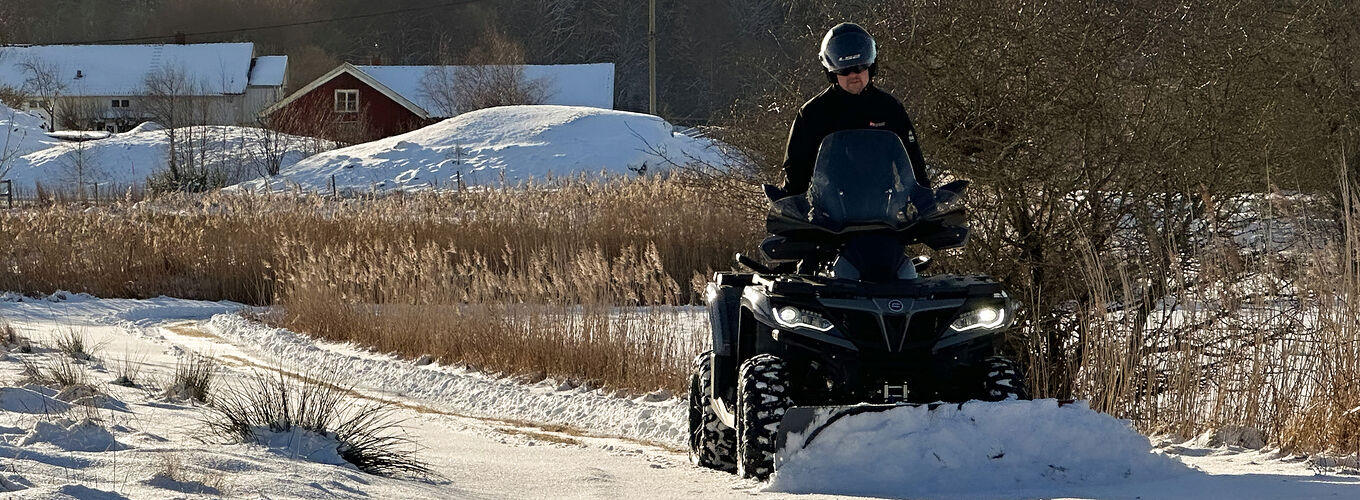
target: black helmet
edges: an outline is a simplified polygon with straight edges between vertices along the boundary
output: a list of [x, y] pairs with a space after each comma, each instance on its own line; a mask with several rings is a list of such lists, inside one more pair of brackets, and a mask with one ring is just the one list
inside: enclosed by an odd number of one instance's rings
[[830, 29], [823, 38], [819, 54], [819, 59], [828, 73], [833, 73], [839, 70], [856, 66], [873, 66], [876, 59], [876, 45], [874, 40], [865, 29], [854, 23], [841, 23]]

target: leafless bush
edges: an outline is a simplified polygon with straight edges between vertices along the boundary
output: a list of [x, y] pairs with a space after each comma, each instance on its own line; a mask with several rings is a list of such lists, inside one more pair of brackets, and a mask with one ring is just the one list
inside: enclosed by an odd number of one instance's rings
[[545, 100], [549, 82], [525, 78], [524, 69], [524, 52], [522, 47], [502, 33], [490, 29], [484, 37], [484, 45], [475, 48], [468, 53], [461, 66], [436, 66], [429, 69], [420, 84], [421, 92], [437, 105], [440, 116], [454, 116], [474, 110], [497, 106], [539, 104]]
[[350, 387], [342, 386], [343, 366], [328, 370], [319, 370], [306, 376], [291, 378], [281, 373], [256, 373], [245, 381], [229, 388], [213, 398], [209, 406], [210, 412], [204, 419], [211, 435], [229, 442], [255, 442], [263, 438], [262, 432], [284, 433], [305, 431], [336, 441], [336, 450], [343, 459], [366, 472], [384, 475], [404, 473], [429, 474], [431, 469], [411, 455], [416, 444], [400, 434], [400, 422], [394, 415], [396, 408], [385, 403], [358, 401]]

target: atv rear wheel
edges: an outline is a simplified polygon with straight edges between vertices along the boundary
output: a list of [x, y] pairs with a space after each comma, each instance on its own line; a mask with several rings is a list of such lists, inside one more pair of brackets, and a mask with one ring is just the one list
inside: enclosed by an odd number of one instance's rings
[[988, 401], [1019, 400], [1029, 400], [1030, 397], [1026, 388], [1025, 379], [1017, 364], [1012, 360], [1002, 357], [993, 357], [984, 360], [984, 400]]
[[690, 379], [689, 412], [689, 455], [691, 462], [697, 465], [732, 473], [736, 470], [734, 445], [736, 439], [735, 430], [723, 424], [718, 418], [711, 405], [712, 369], [712, 351], [706, 351], [695, 358]]
[[750, 358], [742, 364], [739, 373], [738, 399], [736, 420], [737, 426], [737, 470], [739, 476], [761, 480], [767, 479], [773, 472], [777, 432], [784, 415], [792, 403], [787, 395], [787, 371], [785, 361], [773, 355], [763, 354]]

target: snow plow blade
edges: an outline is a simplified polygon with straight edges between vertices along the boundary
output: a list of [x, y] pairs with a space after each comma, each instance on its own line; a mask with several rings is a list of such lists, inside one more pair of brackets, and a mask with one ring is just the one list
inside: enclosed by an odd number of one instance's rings
[[[963, 403], [948, 403], [940, 402], [924, 404], [915, 403], [881, 404], [863, 404], [848, 406], [797, 406], [788, 408], [780, 423], [776, 436], [775, 469], [778, 470], [780, 466], [788, 457], [811, 444], [824, 430], [843, 418], [868, 413], [882, 412], [904, 407], [917, 407], [926, 406], [931, 410], [946, 406], [961, 408], [965, 405], [989, 404], [983, 401], [971, 401]], [[1085, 403], [1072, 400], [1056, 400], [1059, 407], [1075, 404], [1084, 405]]]

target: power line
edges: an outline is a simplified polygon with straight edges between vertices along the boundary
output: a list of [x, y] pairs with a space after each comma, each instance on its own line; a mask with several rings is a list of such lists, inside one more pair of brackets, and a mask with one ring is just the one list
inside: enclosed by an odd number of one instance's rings
[[[441, 8], [452, 7], [481, 2], [486, 0], [456, 0], [428, 6], [404, 8], [372, 13], [278, 24], [222, 30], [187, 33], [183, 33], [184, 36], [195, 36], [216, 35], [292, 27], [377, 17]], [[181, 34], [177, 34], [114, 39], [93, 40], [77, 42], [59, 43], [52, 45], [83, 45], [107, 43], [117, 43], [159, 40], [173, 38]]]

